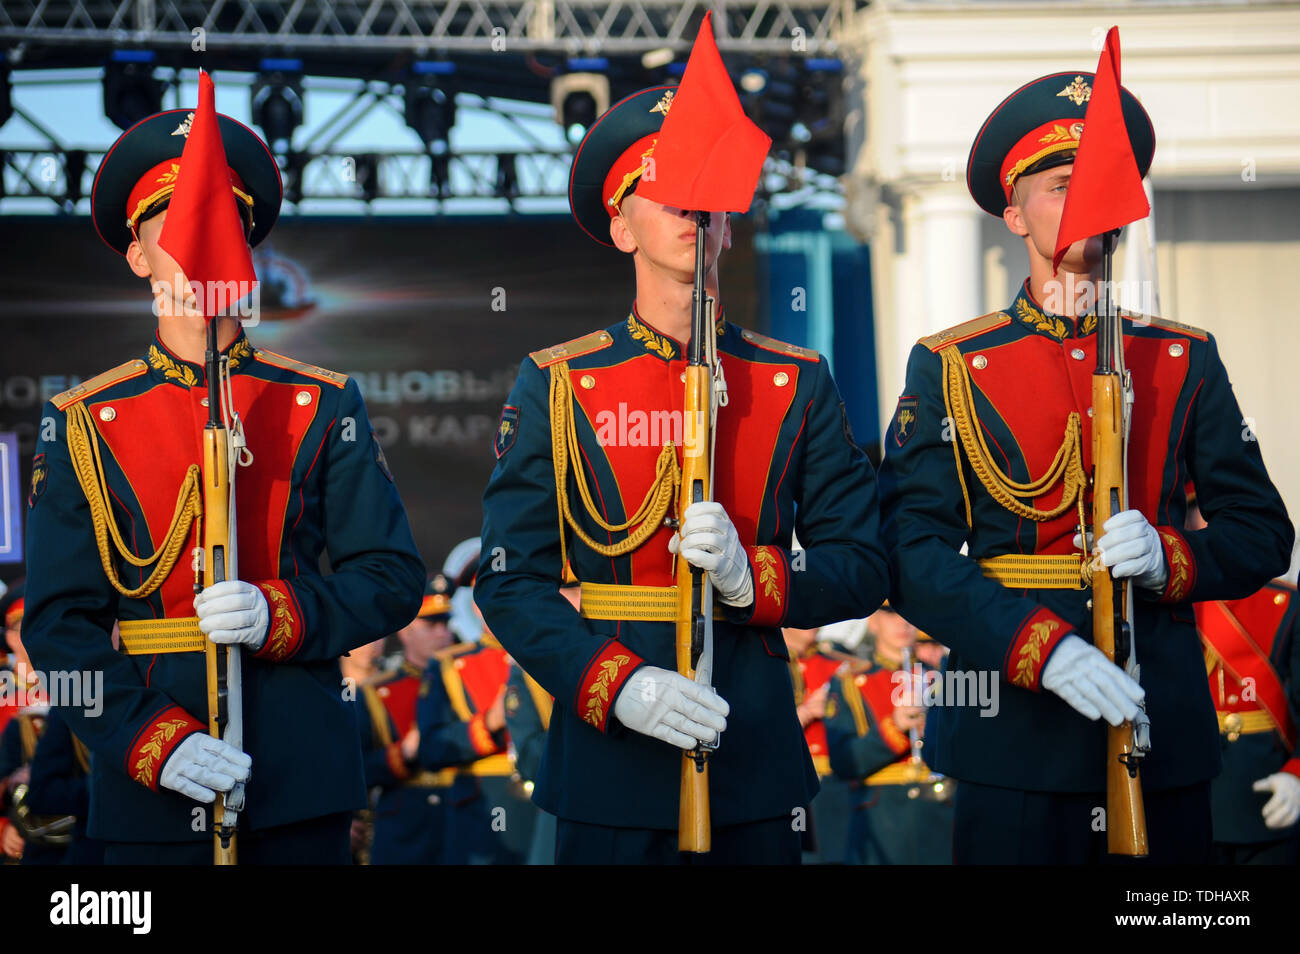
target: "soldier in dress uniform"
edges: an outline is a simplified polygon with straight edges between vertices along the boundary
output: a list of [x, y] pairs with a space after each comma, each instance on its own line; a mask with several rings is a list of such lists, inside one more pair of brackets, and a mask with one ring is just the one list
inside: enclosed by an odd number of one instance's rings
[[[508, 753], [510, 743], [505, 714], [510, 658], [479, 616], [476, 631], [458, 625], [459, 634], [470, 637], [434, 654], [424, 674], [417, 704], [417, 757], [422, 770], [440, 776], [449, 808], [442, 864], [521, 864], [526, 860], [532, 838], [536, 811]], [[456, 561], [444, 565], [444, 572], [456, 573], [456, 589], [473, 588], [479, 560], [478, 545], [452, 551]]]
[[849, 816], [849, 792], [847, 784], [832, 773], [826, 741], [825, 718], [827, 695], [833, 675], [853, 657], [819, 641], [820, 629], [799, 629], [785, 626], [782, 633], [790, 658], [790, 670], [795, 692], [796, 711], [818, 776], [820, 789], [810, 807], [810, 822], [803, 860], [804, 864], [839, 864], [844, 862]]
[[[988, 718], [975, 706], [939, 706], [928, 718], [926, 752], [935, 769], [958, 779], [953, 856], [958, 863], [1078, 863], [1103, 859], [1107, 836], [1094, 822], [1106, 788], [1106, 726], [1137, 717], [1144, 694], [1152, 748], [1140, 765], [1151, 861], [1205, 862], [1210, 853], [1210, 779], [1219, 771], [1218, 734], [1193, 618], [1192, 601], [1247, 596], [1287, 566], [1294, 531], [1263, 464], [1257, 442], [1242, 440], [1241, 416], [1213, 335], [1163, 318], [1122, 313], [1125, 356], [1136, 394], [1128, 459], [1128, 508], [1112, 517], [1086, 554], [1080, 526], [1091, 526], [1091, 377], [1096, 367], [1096, 318], [1077, 288], [1095, 278], [1101, 257], [1099, 236], [1073, 243], [1054, 278], [1052, 254], [1094, 75], [1069, 71], [1036, 79], [1013, 93], [984, 121], [968, 161], [968, 187], [979, 205], [1024, 239], [1031, 273], [1007, 308], [925, 338], [912, 349], [903, 390], [888, 435], [881, 479], [885, 534], [893, 559], [893, 605], [950, 649], [949, 672], [998, 677], [1000, 711]], [[1090, 644], [1090, 574], [1084, 569], [1095, 557], [1134, 588], [1140, 685]], [[1154, 150], [1154, 131], [1135, 96], [1122, 89], [1122, 110], [1139, 171], [1145, 176]], [[1183, 486], [1191, 476], [1200, 489], [1209, 528], [1185, 532]]]
[[[191, 551], [201, 544], [201, 432], [209, 414], [205, 364], [206, 322], [178, 265], [158, 243], [195, 113], [174, 109], [146, 118], [122, 134], [99, 165], [91, 198], [94, 225], [102, 238], [153, 291], [158, 330], [135, 358], [58, 395], [45, 405], [28, 503], [26, 644], [42, 671], [103, 672], [103, 711], [96, 717], [70, 706], [62, 713], [92, 753], [90, 835], [106, 841], [106, 863], [211, 863], [214, 854], [209, 804], [242, 779], [248, 782], [237, 844], [239, 862], [347, 863], [350, 815], [365, 804], [364, 778], [352, 707], [340, 691], [339, 655], [409, 622], [417, 610], [425, 575], [396, 486], [372, 431], [357, 385], [344, 375], [254, 347], [235, 318], [216, 318], [224, 385], [247, 441], [237, 472], [240, 578], [197, 591]], [[251, 246], [266, 238], [280, 210], [281, 186], [275, 158], [255, 132], [226, 116], [216, 117], [229, 168], [228, 188]], [[208, 641], [243, 646], [244, 752], [208, 735], [204, 647]], [[114, 620], [121, 620], [121, 653], [109, 642]], [[329, 554], [330, 575], [319, 572], [321, 553]]]
[[373, 827], [369, 857], [370, 864], [436, 864], [441, 862], [446, 823], [445, 790], [431, 773], [421, 772], [417, 757], [419, 734], [416, 724], [416, 706], [425, 670], [433, 656], [451, 644], [450, 620], [452, 584], [440, 573], [429, 580], [418, 616], [397, 633], [403, 652], [400, 668], [363, 685], [357, 700], [357, 715], [368, 787], [380, 789], [373, 812]]
[[825, 735], [833, 771], [850, 785], [853, 793], [846, 862], [853, 864], [946, 864], [951, 862], [953, 815], [950, 783], [935, 776], [922, 757], [920, 734], [924, 728], [926, 712], [919, 697], [919, 678], [931, 669], [912, 656], [911, 689], [902, 681], [910, 674], [902, 666], [918, 639], [917, 629], [885, 603], [868, 621], [874, 640], [873, 658], [842, 667], [830, 684], [826, 707]]
[[[497, 464], [484, 497], [484, 554], [475, 595], [490, 626], [528, 673], [556, 699], [534, 800], [558, 818], [557, 862], [566, 863], [677, 863], [681, 751], [722, 738], [710, 761], [712, 852], [698, 860], [727, 863], [799, 863], [802, 839], [791, 819], [808, 808], [818, 783], [797, 716], [780, 625], [807, 627], [865, 615], [886, 595], [886, 560], [880, 545], [874, 471], [853, 438], [827, 362], [819, 353], [741, 329], [720, 305], [714, 319], [730, 404], [718, 410], [713, 501], [676, 511], [675, 463], [680, 463], [682, 401], [695, 266], [695, 216], [635, 194], [675, 90], [646, 89], [616, 103], [592, 125], [575, 155], [568, 194], [574, 218], [593, 240], [629, 255], [636, 275], [636, 296], [629, 310], [607, 328], [534, 353], [524, 362], [497, 429]], [[716, 598], [712, 690], [677, 674], [674, 648], [675, 561], [679, 556], [708, 573]], [[729, 216], [713, 215], [705, 251], [707, 294], [718, 300], [717, 258], [730, 241]], [[580, 612], [558, 594], [566, 564], [581, 582]], [[793, 553], [790, 538], [796, 529], [804, 548]]]
[[[1223, 772], [1211, 783], [1215, 862], [1223, 864], [1296, 864], [1300, 857], [1300, 753], [1297, 749], [1297, 717], [1300, 711], [1300, 609], [1295, 584], [1276, 579], [1246, 598], [1196, 603], [1195, 613], [1219, 727]], [[1187, 528], [1194, 531], [1206, 527], [1189, 485]]]

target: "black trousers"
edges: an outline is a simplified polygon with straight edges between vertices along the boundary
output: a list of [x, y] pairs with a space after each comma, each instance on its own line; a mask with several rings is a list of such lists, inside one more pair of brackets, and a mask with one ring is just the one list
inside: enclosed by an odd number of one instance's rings
[[796, 829], [791, 815], [772, 819], [730, 826], [714, 827], [711, 836], [711, 852], [699, 855], [679, 853], [677, 831], [619, 828], [577, 822], [561, 818], [557, 820], [555, 864], [582, 865], [799, 865], [802, 857], [802, 832]]
[[1056, 793], [1021, 791], [961, 781], [956, 787], [953, 850], [955, 864], [996, 865], [1073, 865], [1107, 863], [1203, 865], [1212, 862], [1210, 782], [1164, 791], [1143, 793], [1150, 855], [1143, 860], [1107, 855], [1105, 832], [1097, 810], [1106, 806], [1105, 793]]
[[[239, 830], [236, 840], [237, 863], [241, 865], [346, 865], [351, 863], [349, 835], [352, 813], [343, 812], [255, 831]], [[213, 864], [213, 840], [210, 836], [200, 841], [176, 843], [105, 842], [104, 865], [177, 865], [204, 866]]]
[[1214, 843], [1214, 863], [1220, 865], [1242, 865], [1247, 864], [1296, 866], [1300, 861], [1300, 838], [1295, 833], [1286, 838], [1275, 841], [1256, 843]]

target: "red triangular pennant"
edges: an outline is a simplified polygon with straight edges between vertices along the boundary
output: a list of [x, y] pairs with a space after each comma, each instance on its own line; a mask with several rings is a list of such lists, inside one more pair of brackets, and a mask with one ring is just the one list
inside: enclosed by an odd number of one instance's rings
[[206, 71], [199, 71], [199, 100], [182, 154], [175, 188], [169, 202], [167, 215], [158, 244], [173, 257], [184, 272], [206, 316], [231, 308], [238, 300], [251, 292], [256, 279], [250, 250], [232, 189], [231, 176], [218, 124], [213, 83]]
[[709, 12], [704, 18], [685, 71], [654, 148], [652, 162], [637, 189], [637, 195], [679, 209], [716, 212], [747, 212], [772, 140], [746, 116], [716, 45]]
[[1150, 209], [1123, 116], [1120, 92], [1120, 47], [1118, 27], [1111, 27], [1099, 61], [1084, 123], [1084, 128], [1075, 159], [1060, 223], [1053, 262], [1055, 272], [1071, 243], [1112, 230], [1147, 216]]

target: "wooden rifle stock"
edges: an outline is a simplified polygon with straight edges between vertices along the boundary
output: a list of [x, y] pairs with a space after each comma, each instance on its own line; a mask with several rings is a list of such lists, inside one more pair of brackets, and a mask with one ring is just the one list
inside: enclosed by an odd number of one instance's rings
[[[710, 472], [713, 380], [703, 337], [712, 330], [707, 315], [704, 289], [705, 243], [710, 213], [700, 211], [697, 215], [696, 261], [692, 332], [685, 377], [682, 430], [683, 454], [678, 512], [679, 520], [690, 504], [711, 499], [712, 476]], [[693, 752], [682, 752], [679, 812], [679, 852], [704, 853], [711, 851], [711, 827], [707, 749], [697, 746]], [[676, 566], [678, 601], [675, 628], [678, 673], [692, 680], [704, 641], [704, 573], [679, 557]]]
[[[1121, 324], [1109, 302], [1110, 262], [1114, 235], [1106, 234], [1104, 241], [1106, 303], [1097, 332], [1098, 366], [1092, 379], [1093, 437], [1093, 541], [1100, 540], [1106, 520], [1126, 507], [1124, 382], [1121, 377], [1123, 340]], [[1149, 852], [1143, 800], [1132, 722], [1125, 721], [1118, 727], [1107, 726], [1107, 795], [1106, 822], [1108, 853], [1144, 858]], [[1126, 588], [1098, 563], [1092, 574], [1093, 643], [1114, 663], [1124, 668], [1132, 653], [1132, 636], [1126, 622]], [[1119, 364], [1112, 364], [1112, 353], [1120, 356]]]
[[[209, 420], [203, 434], [202, 496], [203, 500], [203, 588], [228, 580], [236, 543], [232, 538], [229, 514], [231, 496], [230, 449], [230, 433], [221, 420], [219, 380], [217, 373], [216, 319], [208, 319], [208, 350]], [[220, 739], [228, 720], [228, 689], [227, 670], [229, 653], [239, 651], [237, 646], [229, 647], [205, 640], [206, 679], [210, 736]], [[214, 861], [215, 865], [236, 865], [236, 844], [234, 832], [227, 829], [225, 821], [226, 794], [217, 792], [213, 807]]]

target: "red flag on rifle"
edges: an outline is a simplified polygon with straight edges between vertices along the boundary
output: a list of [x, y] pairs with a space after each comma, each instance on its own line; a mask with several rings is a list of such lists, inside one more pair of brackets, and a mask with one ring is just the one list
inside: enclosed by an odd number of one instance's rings
[[1070, 244], [1112, 230], [1147, 216], [1150, 210], [1122, 111], [1120, 93], [1120, 47], [1118, 27], [1111, 27], [1099, 61], [1069, 184], [1057, 238], [1053, 264], [1056, 271]]
[[716, 45], [709, 12], [704, 18], [685, 70], [653, 151], [654, 176], [644, 175], [637, 194], [656, 202], [686, 210], [717, 212], [747, 212], [772, 139], [746, 116]]
[[[168, 206], [168, 213], [158, 244], [172, 256], [184, 272], [205, 314], [210, 318], [218, 311], [226, 310], [251, 291], [256, 278], [247, 238], [232, 189], [232, 178], [218, 124], [213, 83], [206, 71], [199, 71], [199, 100], [181, 158], [176, 184]], [[233, 295], [226, 290], [238, 288]]]

